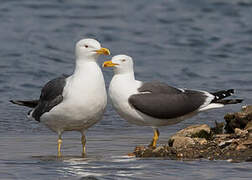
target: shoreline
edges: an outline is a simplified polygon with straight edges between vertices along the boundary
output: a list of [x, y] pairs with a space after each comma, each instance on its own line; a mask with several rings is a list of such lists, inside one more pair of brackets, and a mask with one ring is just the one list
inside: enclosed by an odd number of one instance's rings
[[170, 137], [166, 145], [160, 145], [155, 148], [142, 146], [136, 146], [134, 152], [129, 154], [129, 156], [133, 156], [141, 158], [154, 157], [163, 157], [176, 160], [195, 160], [199, 159], [218, 160], [227, 160], [231, 162], [252, 162], [252, 104], [247, 106], [243, 106], [240, 112], [230, 113], [226, 114], [224, 118], [225, 122], [220, 123], [216, 122], [215, 127], [210, 128], [207, 124], [195, 125], [190, 126], [179, 131]]

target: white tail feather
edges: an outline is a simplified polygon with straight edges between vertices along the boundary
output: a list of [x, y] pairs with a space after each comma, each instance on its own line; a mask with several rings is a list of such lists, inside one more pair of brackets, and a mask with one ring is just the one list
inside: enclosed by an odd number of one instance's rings
[[208, 105], [199, 109], [200, 112], [203, 111], [211, 109], [220, 108], [225, 106], [222, 104], [216, 103], [212, 103]]

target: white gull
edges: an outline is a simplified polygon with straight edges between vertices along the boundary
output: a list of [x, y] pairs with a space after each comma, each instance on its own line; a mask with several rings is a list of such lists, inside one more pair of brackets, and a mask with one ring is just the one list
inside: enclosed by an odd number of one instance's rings
[[79, 131], [82, 135], [81, 141], [83, 146], [82, 151], [82, 156], [85, 156], [85, 146], [86, 142], [85, 133], [87, 129], [102, 119], [107, 102], [107, 97], [103, 75], [101, 70], [97, 62], [97, 60], [100, 54], [109, 55], [110, 53], [108, 49], [102, 48], [99, 42], [93, 39], [83, 39], [76, 43], [75, 51], [76, 61], [75, 70], [71, 76], [62, 75], [62, 76], [48, 82], [42, 89], [40, 97], [38, 100], [25, 101], [15, 100], [11, 100], [12, 103], [33, 108], [28, 114], [28, 117], [43, 123], [54, 132], [58, 133], [58, 157], [62, 156], [61, 155], [62, 133], [65, 131]]
[[158, 127], [175, 124], [193, 116], [200, 112], [210, 109], [222, 107], [227, 104], [234, 104], [242, 102], [242, 99], [223, 99], [235, 93], [233, 89], [218, 91], [219, 92], [210, 93], [206, 91], [197, 90], [179, 89], [157, 81], [155, 82], [144, 82], [135, 80], [132, 58], [126, 55], [118, 55], [113, 57], [111, 61], [107, 61], [103, 63], [103, 67], [113, 67], [114, 71], [114, 75], [110, 83], [109, 89], [109, 93], [113, 106], [121, 117], [131, 123], [142, 126], [151, 126], [154, 130], [154, 134], [153, 139], [149, 146], [156, 147], [156, 145], [159, 135]]

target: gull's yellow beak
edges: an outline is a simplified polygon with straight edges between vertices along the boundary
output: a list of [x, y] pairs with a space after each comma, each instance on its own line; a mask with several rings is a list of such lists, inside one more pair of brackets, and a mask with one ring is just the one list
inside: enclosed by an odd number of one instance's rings
[[105, 48], [101, 48], [101, 49], [95, 51], [97, 54], [110, 55], [110, 53], [109, 49]]
[[112, 67], [117, 65], [119, 64], [114, 63], [110, 60], [111, 61], [106, 61], [103, 63], [103, 67]]

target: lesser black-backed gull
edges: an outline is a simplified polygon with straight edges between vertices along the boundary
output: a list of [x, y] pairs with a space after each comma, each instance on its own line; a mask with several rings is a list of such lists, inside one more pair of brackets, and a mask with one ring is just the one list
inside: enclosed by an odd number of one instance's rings
[[54, 132], [58, 133], [58, 157], [62, 156], [61, 155], [62, 133], [65, 131], [77, 131], [81, 132], [82, 136], [81, 140], [83, 148], [82, 149], [82, 156], [85, 156], [85, 143], [86, 145], [85, 131], [90, 127], [96, 123], [102, 118], [107, 102], [107, 97], [103, 75], [97, 61], [100, 54], [109, 55], [110, 53], [108, 49], [102, 48], [99, 42], [93, 39], [82, 39], [76, 43], [75, 51], [76, 61], [75, 70], [71, 76], [62, 76], [48, 82], [42, 89], [39, 100], [26, 101], [14, 100], [11, 101], [12, 103], [29, 107], [33, 109], [28, 113], [28, 117], [35, 120], [43, 123]]
[[149, 126], [153, 127], [154, 131], [153, 139], [149, 146], [156, 147], [156, 144], [159, 137], [158, 127], [175, 124], [193, 116], [200, 112], [210, 109], [222, 107], [227, 104], [235, 104], [243, 101], [240, 99], [230, 99], [224, 100], [224, 98], [233, 94], [234, 90], [232, 89], [211, 93], [204, 91], [184, 89], [175, 88], [160, 82], [142, 82], [135, 79], [133, 67], [133, 62], [132, 58], [126, 55], [118, 55], [113, 57], [111, 61], [104, 62], [103, 67], [113, 67], [114, 71], [114, 75], [110, 83], [109, 89], [109, 93], [113, 106], [121, 117], [131, 123], [143, 126]]

